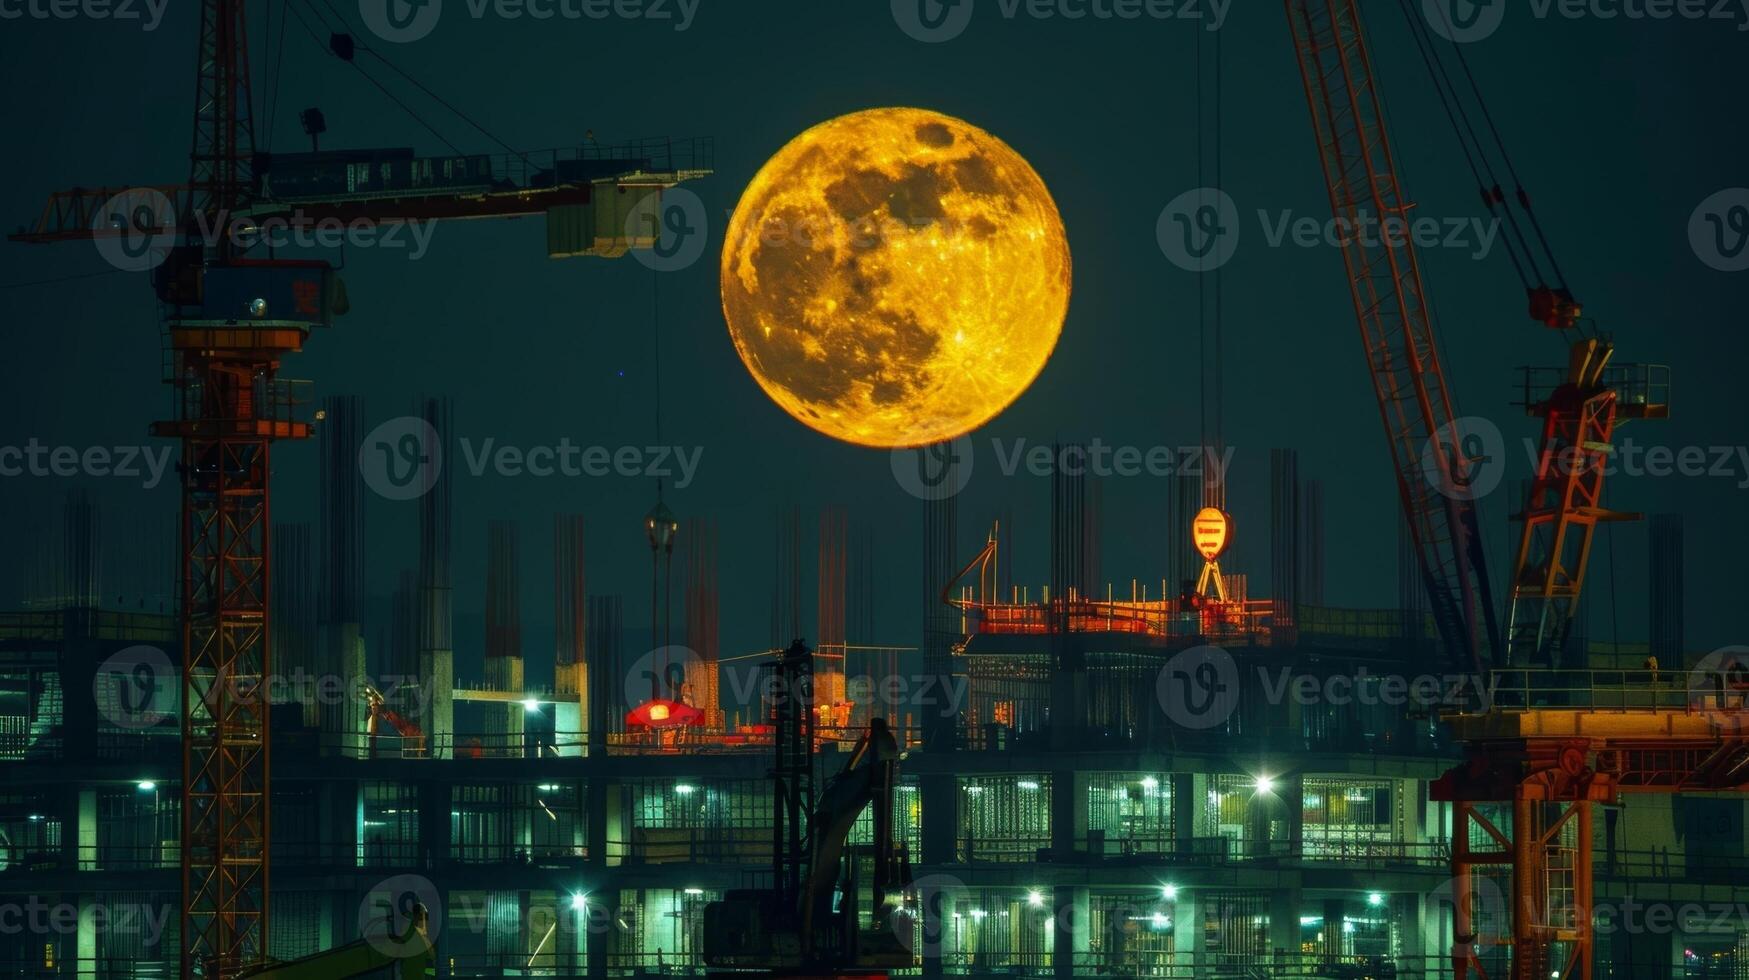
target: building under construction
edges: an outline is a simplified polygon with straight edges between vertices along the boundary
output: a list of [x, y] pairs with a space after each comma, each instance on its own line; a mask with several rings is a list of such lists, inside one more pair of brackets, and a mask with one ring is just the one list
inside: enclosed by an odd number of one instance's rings
[[[1450, 717], [1527, 705], [1534, 672], [1507, 673], [1496, 691], [1430, 666], [1439, 640], [1425, 610], [1324, 607], [1318, 490], [1289, 451], [1272, 456], [1269, 598], [1253, 595], [1241, 570], [1195, 589], [1197, 491], [1175, 493], [1163, 584], [1099, 585], [1100, 514], [1086, 477], [1052, 480], [1049, 583], [1013, 583], [1002, 528], [974, 530], [951, 499], [926, 503], [921, 648], [879, 646], [869, 615], [866, 540], [842, 510], [777, 514], [771, 620], [774, 638], [817, 622], [808, 736], [819, 773], [835, 772], [872, 718], [888, 718], [905, 752], [891, 806], [907, 883], [890, 924], [915, 962], [895, 976], [1450, 977], [1466, 941], [1487, 976], [1507, 976], [1513, 876], [1498, 865], [1475, 870], [1472, 939], [1453, 934], [1453, 828], [1490, 819], [1485, 803], [1464, 819], [1433, 788], [1462, 758]], [[583, 518], [555, 517], [549, 542], [557, 649], [534, 651], [522, 642], [517, 552], [534, 542], [516, 523], [473, 525], [487, 540], [485, 569], [454, 567], [449, 487], [441, 481], [420, 501], [420, 549], [384, 622], [365, 622], [356, 470], [323, 466], [321, 527], [276, 526], [274, 635], [285, 688], [274, 696], [266, 960], [289, 962], [354, 942], [416, 901], [430, 909], [435, 976], [703, 976], [706, 908], [732, 890], [769, 884], [783, 830], [774, 826], [773, 703], [732, 700], [734, 670], [758, 668], [771, 654], [719, 654], [716, 535], [706, 521], [679, 530], [681, 643], [629, 650], [622, 600], [585, 591]], [[97, 557], [106, 551], [94, 508], [74, 498], [39, 594], [0, 620], [0, 897], [50, 926], [0, 930], [0, 958], [12, 976], [171, 977], [181, 970], [183, 808], [175, 614], [105, 604]], [[1721, 907], [1747, 901], [1741, 796], [1661, 794], [1602, 809], [1589, 859], [1597, 906]], [[1675, 596], [1650, 596], [1663, 688], [1642, 670], [1652, 650], [1568, 639], [1584, 666], [1561, 674], [1596, 704], [1691, 711]], [[1625, 928], [1595, 937], [1597, 977], [1742, 977], [1746, 930], [1694, 919], [1659, 930]], [[483, 591], [485, 676], [456, 677], [452, 605], [456, 589]], [[1576, 828], [1556, 826], [1540, 891], [1557, 917], [1578, 903]], [[1653, 561], [1679, 568], [1681, 526], [1658, 521]], [[697, 710], [686, 725], [651, 725], [638, 709], [661, 702]], [[344, 458], [352, 407], [337, 399], [324, 435]], [[529, 689], [524, 668], [537, 656], [554, 658], [552, 688]], [[442, 433], [450, 427], [448, 402], [433, 398], [420, 411]], [[816, 569], [814, 616], [801, 616], [805, 567]], [[849, 834], [852, 849], [875, 833], [870, 810]], [[1477, 828], [1464, 845], [1476, 855], [1499, 849]], [[1413, 562], [1404, 562], [1405, 596], [1417, 596]], [[321, 677], [374, 680], [324, 688]]]

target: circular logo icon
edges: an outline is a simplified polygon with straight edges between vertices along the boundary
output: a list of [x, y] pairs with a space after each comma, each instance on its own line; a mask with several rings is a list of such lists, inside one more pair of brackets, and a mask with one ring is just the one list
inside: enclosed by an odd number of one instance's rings
[[624, 681], [625, 703], [630, 706], [640, 705], [654, 698], [676, 701], [696, 705], [694, 698], [704, 694], [702, 687], [708, 674], [703, 658], [690, 648], [680, 645], [669, 645], [654, 649], [640, 656], [628, 666]]
[[1202, 187], [1185, 192], [1168, 203], [1157, 220], [1156, 235], [1159, 248], [1173, 264], [1186, 271], [1204, 273], [1221, 268], [1233, 257], [1239, 244], [1241, 229], [1238, 208], [1231, 196], [1216, 188]]
[[402, 959], [433, 947], [442, 931], [443, 915], [439, 891], [429, 879], [419, 875], [407, 874], [388, 878], [370, 889], [360, 904], [358, 915], [359, 932], [373, 949], [393, 959]]
[[1455, 43], [1471, 43], [1485, 39], [1497, 31], [1504, 19], [1507, 0], [1422, 0], [1423, 12], [1433, 31], [1442, 38]]
[[1503, 479], [1506, 465], [1504, 437], [1499, 427], [1486, 418], [1467, 416], [1454, 419], [1439, 428], [1423, 445], [1420, 463], [1423, 476], [1429, 485], [1448, 498], [1464, 500], [1477, 500], [1493, 492]]
[[955, 496], [967, 486], [971, 477], [974, 461], [973, 441], [968, 434], [948, 441], [919, 447], [895, 449], [890, 453], [890, 463], [895, 480], [907, 493], [921, 500], [944, 500]]
[[443, 449], [436, 431], [425, 419], [417, 416], [401, 416], [377, 425], [363, 440], [358, 451], [358, 464], [365, 483], [377, 494], [389, 500], [404, 501], [421, 497], [435, 485], [443, 465]]
[[1205, 645], [1186, 649], [1173, 656], [1160, 671], [1156, 683], [1156, 694], [1163, 709], [1171, 720], [1182, 727], [1193, 730], [1204, 730], [1224, 724], [1236, 710], [1241, 694], [1238, 666], [1230, 654], [1220, 647]]
[[1452, 954], [1454, 960], [1469, 961], [1490, 947], [1501, 944], [1511, 932], [1508, 905], [1500, 885], [1492, 878], [1482, 874], [1471, 874], [1469, 889], [1460, 893], [1457, 878], [1446, 879], [1428, 895], [1428, 914], [1431, 922], [1435, 915], [1447, 922], [1455, 921], [1454, 914], [1460, 910], [1465, 913], [1471, 929], [1471, 934], [1454, 936]]
[[177, 234], [177, 215], [171, 198], [153, 188], [134, 188], [117, 193], [106, 200], [93, 219], [94, 242], [101, 256], [115, 268], [129, 272], [147, 271], [161, 265], [175, 245]]
[[1749, 646], [1728, 646], [1713, 651], [1701, 659], [1688, 673], [1687, 690], [1689, 707], [1700, 712], [1719, 727], [1733, 731], [1749, 730]]
[[625, 225], [626, 238], [636, 244], [630, 252], [643, 265], [658, 271], [674, 271], [690, 267], [704, 254], [708, 232], [708, 220], [704, 204], [698, 195], [684, 188], [674, 187], [648, 196], [628, 213]]
[[100, 716], [118, 728], [143, 729], [156, 726], [165, 719], [179, 716], [180, 672], [163, 650], [147, 645], [136, 645], [124, 649], [107, 658], [98, 668], [93, 681], [94, 700]]
[[1690, 219], [1688, 229], [1691, 246], [1697, 256], [1709, 267], [1722, 272], [1739, 272], [1749, 269], [1749, 188], [1729, 188], [1710, 196], [1697, 207]]
[[964, 32], [973, 14], [973, 0], [891, 0], [891, 10], [896, 23], [907, 36], [925, 43], [940, 43], [954, 39]]
[[975, 910], [970, 907], [970, 890], [962, 880], [947, 874], [931, 874], [918, 877], [904, 890], [902, 903], [890, 917], [890, 925], [899, 941], [912, 953], [919, 956], [937, 956], [953, 948], [954, 918], [970, 917]]
[[442, 0], [358, 0], [361, 18], [374, 35], [392, 43], [408, 43], [427, 37], [435, 28], [442, 14]]

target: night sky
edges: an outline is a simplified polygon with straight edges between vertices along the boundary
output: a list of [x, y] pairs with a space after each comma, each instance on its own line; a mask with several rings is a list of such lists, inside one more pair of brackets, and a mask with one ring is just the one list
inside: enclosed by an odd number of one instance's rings
[[[1001, 137], [1029, 160], [1054, 193], [1074, 251], [1074, 297], [1056, 355], [1027, 394], [977, 436], [979, 457], [959, 508], [965, 558], [999, 507], [1013, 507], [1019, 581], [1047, 580], [1049, 480], [998, 473], [987, 440], [1078, 438], [1145, 447], [1194, 445], [1199, 435], [1199, 276], [1171, 265], [1154, 238], [1162, 207], [1199, 181], [1197, 59], [1215, 55], [1207, 20], [1007, 19], [998, 0], [979, 0], [963, 36], [931, 45], [905, 35], [885, 1], [705, 0], [684, 32], [675, 20], [478, 18], [453, 0], [428, 38], [396, 46], [367, 34], [355, 3], [313, 1], [330, 20], [342, 11], [358, 37], [518, 150], [658, 135], [715, 137], [716, 175], [687, 185], [709, 208], [711, 243], [696, 265], [660, 275], [632, 260], [547, 259], [542, 221], [439, 223], [426, 256], [351, 248], [343, 257], [353, 311], [283, 369], [327, 394], [362, 394], [366, 429], [409, 411], [422, 393], [455, 396], [457, 435], [523, 446], [653, 444], [652, 292], [660, 303], [665, 441], [704, 449], [697, 480], [667, 497], [676, 513], [720, 524], [724, 654], [766, 646], [775, 508], [800, 504], [810, 557], [818, 508], [836, 503], [876, 530], [880, 638], [890, 644], [919, 642], [921, 505], [894, 482], [888, 453], [835, 443], [792, 420], [765, 398], [736, 357], [718, 305], [717, 260], [726, 218], [753, 172], [791, 137], [821, 120], [866, 107], [913, 104], [961, 117]], [[1749, 274], [1714, 271], [1690, 247], [1689, 219], [1704, 198], [1749, 183], [1749, 145], [1740, 105], [1749, 39], [1736, 22], [1539, 19], [1515, 0], [1499, 33], [1466, 49], [1575, 289], [1628, 360], [1670, 364], [1677, 384], [1671, 422], [1631, 424], [1620, 434], [1642, 445], [1730, 447], [1725, 475], [1616, 478], [1609, 499], [1617, 508], [1686, 517], [1688, 645], [1695, 652], [1747, 640], [1740, 615], [1749, 519], [1741, 366], [1749, 352], [1741, 315]], [[1302, 474], [1327, 486], [1328, 601], [1350, 607], [1395, 603], [1397, 503], [1337, 250], [1268, 246], [1257, 214], [1329, 217], [1296, 62], [1279, 3], [1234, 3], [1222, 30], [1224, 181], [1244, 220], [1238, 253], [1224, 269], [1225, 438], [1235, 451], [1230, 506], [1241, 530], [1227, 570], [1251, 572], [1254, 594], [1268, 594], [1269, 449], [1298, 448]], [[6, 228], [31, 222], [50, 192], [80, 184], [122, 186], [186, 181], [198, 6], [171, 0], [161, 23], [25, 18], [0, 21], [7, 165], [0, 210]], [[169, 411], [147, 276], [111, 273], [91, 244], [3, 245], [0, 445], [151, 445], [144, 426]], [[551, 515], [586, 514], [589, 591], [625, 593], [628, 623], [647, 622], [649, 559], [639, 520], [656, 495], [650, 480], [480, 477], [455, 475], [458, 648], [479, 648], [486, 521], [520, 521], [527, 652], [534, 659], [551, 645]], [[1422, 252], [1461, 412], [1494, 419], [1508, 437], [1510, 476], [1484, 506], [1497, 579], [1505, 574], [1506, 520], [1534, 425], [1510, 404], [1517, 365], [1563, 361], [1559, 337], [1529, 321], [1505, 255], [1436, 248]], [[283, 152], [307, 149], [296, 111], [320, 105], [329, 123], [322, 149], [404, 146], [439, 154], [438, 139], [291, 20], [281, 60], [264, 52], [264, 5], [251, 5], [257, 102], [278, 100], [272, 133], [258, 120], [257, 142]], [[1471, 218], [1482, 208], [1394, 0], [1365, 5], [1404, 171], [1420, 214]], [[168, 524], [178, 492], [122, 479], [0, 477], [0, 606], [13, 607], [27, 590], [33, 553], [51, 545], [61, 494], [81, 486], [98, 496], [112, 541]], [[1165, 481], [1135, 476], [1104, 481], [1103, 576], [1120, 584], [1163, 576]], [[1611, 578], [1622, 640], [1645, 638], [1646, 530], [1628, 525], [1593, 567], [1594, 639], [1611, 639]], [[375, 609], [415, 558], [416, 506], [368, 498], [366, 569]], [[275, 519], [316, 520], [314, 444], [277, 448]], [[366, 54], [359, 62], [464, 151], [502, 149]], [[1213, 133], [1213, 91], [1205, 91], [1204, 132]]]

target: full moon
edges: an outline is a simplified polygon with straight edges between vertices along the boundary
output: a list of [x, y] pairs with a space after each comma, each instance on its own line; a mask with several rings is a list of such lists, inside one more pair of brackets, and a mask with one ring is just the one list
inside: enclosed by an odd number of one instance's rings
[[982, 426], [1014, 402], [1043, 370], [1061, 332], [1071, 290], [1071, 261], [1061, 217], [1044, 183], [1026, 160], [1004, 142], [963, 120], [916, 108], [881, 108], [842, 116], [807, 129], [762, 166], [742, 195], [729, 226], [720, 266], [724, 316], [739, 355], [766, 394], [796, 419], [830, 437], [865, 446], [902, 448], [950, 440]]

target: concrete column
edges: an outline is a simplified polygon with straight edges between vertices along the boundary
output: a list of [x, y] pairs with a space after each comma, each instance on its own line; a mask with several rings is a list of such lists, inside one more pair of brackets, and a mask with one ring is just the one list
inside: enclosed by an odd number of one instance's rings
[[[1299, 945], [1301, 893], [1297, 885], [1293, 889], [1278, 886], [1271, 894], [1269, 929], [1271, 947], [1278, 961], [1285, 958], [1291, 961], [1298, 958]], [[1283, 970], [1284, 974], [1291, 975], [1292, 970]]]
[[365, 753], [365, 734], [369, 708], [363, 698], [356, 696], [368, 679], [366, 646], [358, 623], [334, 624], [323, 632], [330, 654], [327, 660], [340, 683], [332, 686], [318, 707], [325, 753], [361, 759]]
[[588, 978], [606, 978], [608, 969], [609, 953], [612, 948], [617, 934], [618, 906], [618, 889], [603, 889], [591, 894], [588, 908], [584, 914], [587, 934], [581, 939]]
[[488, 757], [519, 758], [524, 756], [524, 709], [520, 702], [524, 689], [524, 663], [522, 657], [499, 656], [485, 658], [486, 685], [492, 690], [511, 694], [516, 699], [501, 704], [491, 704], [485, 711], [484, 751]]
[[1280, 813], [1284, 824], [1286, 845], [1292, 855], [1298, 855], [1302, 852], [1304, 817], [1304, 776], [1298, 773], [1281, 781], [1277, 787], [1278, 805], [1285, 808], [1285, 813]]
[[446, 782], [425, 780], [418, 784], [419, 813], [419, 850], [422, 866], [427, 869], [444, 866], [450, 863], [452, 856], [451, 786]]
[[422, 710], [415, 722], [420, 725], [426, 736], [429, 755], [435, 759], [449, 759], [454, 757], [454, 708], [453, 695], [454, 673], [454, 653], [447, 649], [423, 649], [418, 652], [419, 694]]
[[1403, 925], [1399, 944], [1405, 956], [1412, 960], [1441, 955], [1437, 949], [1431, 948], [1434, 944], [1429, 939], [1438, 935], [1437, 924], [1429, 922], [1427, 896], [1419, 891], [1391, 896], [1387, 906], [1398, 913], [1397, 918]]
[[560, 976], [573, 975], [587, 969], [585, 948], [587, 944], [588, 916], [587, 902], [584, 909], [575, 909], [570, 892], [560, 890], [556, 895], [553, 909], [556, 925], [551, 943], [554, 955], [554, 969]]
[[1181, 855], [1189, 854], [1192, 843], [1197, 834], [1197, 822], [1202, 809], [1204, 789], [1199, 789], [1197, 775], [1190, 773], [1174, 773], [1169, 776], [1172, 795], [1174, 850]]
[[959, 824], [959, 795], [954, 776], [950, 774], [925, 774], [919, 778], [919, 792], [922, 797], [921, 865], [939, 865], [957, 863], [956, 846]]
[[[1079, 747], [1084, 743], [1087, 723], [1088, 701], [1085, 669], [1080, 666], [1080, 656], [1077, 650], [1067, 655], [1062, 665], [1052, 673], [1050, 741], [1052, 749], [1067, 750]], [[1059, 638], [1059, 642], [1068, 644], [1069, 638]]]
[[[82, 980], [94, 980], [99, 974], [96, 961], [98, 955], [97, 926], [96, 916], [104, 915], [112, 910], [93, 908], [98, 904], [94, 896], [86, 894], [76, 896], [77, 919], [76, 952], [76, 975]], [[105, 928], [109, 924], [105, 918]]]
[[318, 819], [321, 825], [321, 839], [332, 842], [333, 853], [323, 856], [331, 858], [334, 863], [347, 867], [356, 867], [358, 863], [358, 849], [362, 816], [362, 786], [357, 780], [324, 780], [318, 785]]
[[78, 792], [76, 829], [77, 845], [77, 869], [82, 870], [97, 870], [98, 862], [98, 837], [96, 791], [92, 789], [83, 789]]
[[1332, 958], [1342, 956], [1344, 940], [1343, 921], [1347, 916], [1348, 904], [1343, 898], [1325, 899], [1323, 906], [1323, 943], [1322, 954]]
[[555, 665], [555, 691], [562, 697], [566, 695], [578, 695], [578, 701], [560, 700], [553, 706], [554, 742], [559, 757], [579, 757], [583, 755], [585, 736], [581, 734], [586, 730], [584, 698], [586, 685], [583, 681], [586, 671], [584, 663], [576, 663], [568, 665]]
[[964, 889], [955, 887], [946, 876], [926, 876], [918, 885], [918, 899], [922, 913], [920, 927], [919, 948], [922, 976], [928, 980], [939, 980], [945, 975], [944, 960], [953, 960], [959, 952], [955, 914], [959, 893]]
[[1057, 769], [1050, 773], [1051, 809], [1051, 849], [1060, 861], [1076, 851], [1085, 851], [1087, 847], [1087, 825], [1089, 778], [1087, 773], [1071, 769]]
[[1052, 921], [1052, 942], [1051, 959], [1054, 976], [1059, 980], [1072, 980], [1076, 975], [1076, 958], [1085, 961], [1090, 950], [1091, 922], [1089, 889], [1084, 886], [1065, 885], [1054, 887], [1052, 906], [1057, 911]]
[[587, 858], [588, 866], [595, 868], [605, 867], [608, 859], [609, 801], [610, 796], [617, 796], [617, 785], [611, 783], [604, 777], [597, 776], [588, 779], [584, 790]]
[[1183, 963], [1194, 963], [1203, 951], [1205, 942], [1203, 904], [1205, 896], [1198, 890], [1180, 888], [1175, 899], [1173, 920], [1175, 948]]

